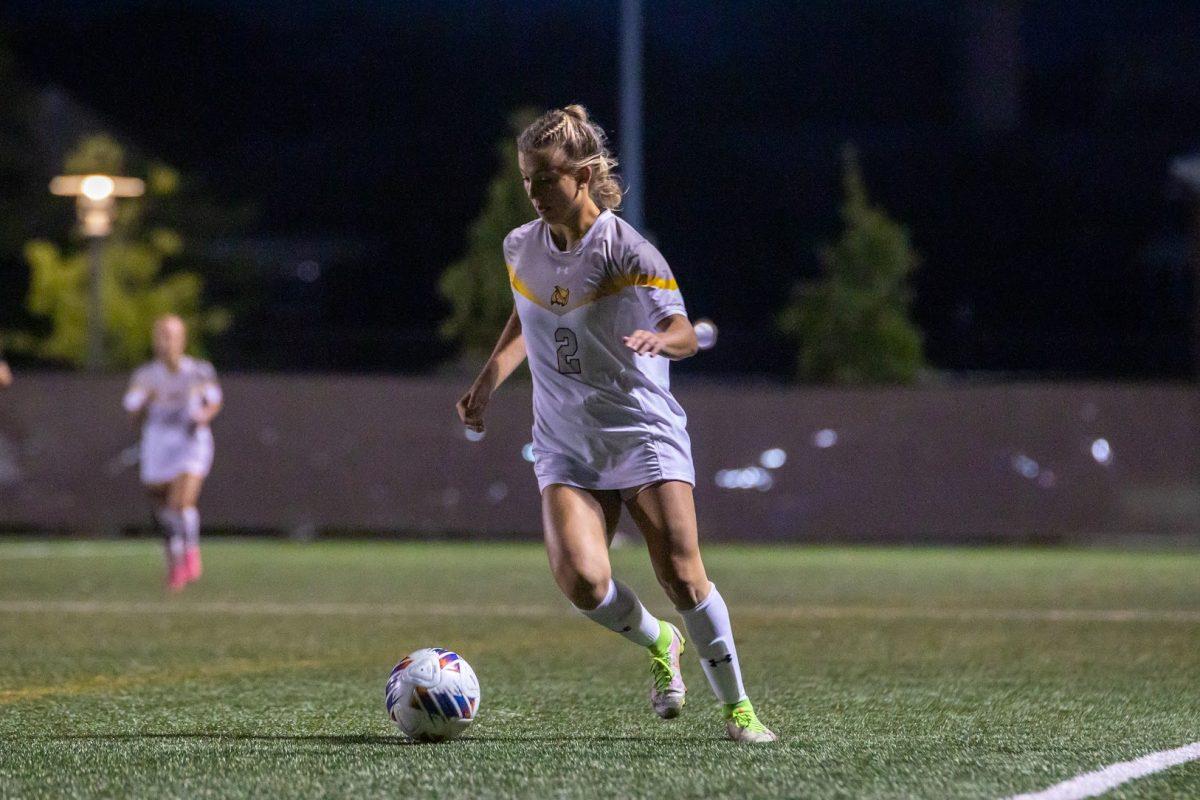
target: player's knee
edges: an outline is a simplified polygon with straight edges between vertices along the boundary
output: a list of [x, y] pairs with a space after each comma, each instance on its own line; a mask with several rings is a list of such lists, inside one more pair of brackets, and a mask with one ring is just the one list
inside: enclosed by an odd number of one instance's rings
[[598, 571], [592, 572], [571, 571], [570, 574], [562, 575], [558, 582], [564, 593], [575, 607], [585, 610], [594, 609], [600, 605], [606, 597], [611, 577], [606, 574], [601, 575]]
[[708, 581], [702, 569], [696, 569], [683, 565], [672, 564], [658, 573], [658, 580], [664, 591], [676, 608], [693, 608], [700, 602], [707, 591]]

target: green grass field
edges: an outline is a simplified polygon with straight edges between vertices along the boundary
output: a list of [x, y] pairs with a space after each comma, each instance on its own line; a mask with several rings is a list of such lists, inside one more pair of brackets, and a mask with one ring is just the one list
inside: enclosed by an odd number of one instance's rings
[[[740, 748], [725, 740], [717, 709], [692, 652], [684, 665], [691, 698], [681, 719], [664, 723], [648, 709], [645, 654], [573, 612], [555, 590], [539, 546], [488, 544], [209, 542], [205, 578], [180, 597], [163, 596], [158, 546], [149, 542], [34, 542], [0, 541], [0, 797], [216, 797], [369, 796], [619, 798], [805, 797], [992, 798], [1039, 790], [1087, 770], [1200, 740], [1200, 554], [1049, 550], [708, 547], [707, 567], [731, 606], [748, 688], [764, 720], [783, 737], [780, 745]], [[465, 739], [442, 745], [409, 745], [394, 731], [383, 710], [383, 685], [394, 661], [423, 645], [452, 647], [472, 662], [483, 685], [482, 712]], [[1122, 785], [1107, 797], [1200, 797], [1200, 760]], [[668, 611], [639, 546], [614, 551], [616, 570], [658, 613]]]

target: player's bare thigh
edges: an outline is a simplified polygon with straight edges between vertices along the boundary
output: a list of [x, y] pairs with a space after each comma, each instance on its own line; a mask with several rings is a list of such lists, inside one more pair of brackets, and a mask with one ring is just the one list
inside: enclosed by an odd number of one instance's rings
[[203, 486], [204, 477], [189, 473], [182, 473], [170, 482], [167, 498], [169, 506], [176, 511], [196, 506]]
[[144, 484], [143, 485], [151, 501], [156, 508], [162, 508], [168, 505], [172, 483], [167, 482], [166, 483]]
[[692, 486], [684, 481], [664, 481], [648, 486], [626, 501], [626, 507], [645, 538], [655, 573], [664, 590], [676, 607], [682, 609], [693, 608], [708, 595], [709, 583], [699, 550], [698, 533]]
[[611, 577], [608, 547], [620, 513], [620, 497], [616, 491], [586, 490], [562, 484], [550, 484], [542, 493], [542, 519], [547, 552], [555, 580], [562, 592], [579, 608], [594, 608], [604, 599]]

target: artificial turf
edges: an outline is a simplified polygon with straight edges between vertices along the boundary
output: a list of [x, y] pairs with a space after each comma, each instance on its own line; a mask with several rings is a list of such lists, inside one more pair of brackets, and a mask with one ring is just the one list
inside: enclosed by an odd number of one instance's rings
[[[45, 542], [0, 541], [0, 797], [217, 797], [370, 796], [623, 798], [802, 797], [998, 797], [1040, 789], [1084, 771], [1200, 740], [1200, 553], [1039, 549], [967, 549], [706, 547], [707, 568], [731, 607], [748, 689], [763, 719], [783, 738], [777, 746], [739, 747], [723, 739], [723, 725], [693, 652], [684, 657], [690, 700], [680, 720], [661, 722], [647, 703], [648, 660], [637, 648], [574, 613], [554, 588], [540, 546], [522, 544], [206, 542], [206, 576], [179, 597], [164, 596], [158, 547], [149, 542]], [[482, 712], [464, 739], [441, 745], [409, 745], [383, 713], [383, 685], [395, 660], [424, 645], [454, 648], [474, 665], [483, 686]], [[1200, 762], [1192, 762], [1121, 786], [1107, 797], [1200, 797]], [[658, 613], [669, 611], [640, 546], [613, 551], [615, 569]]]

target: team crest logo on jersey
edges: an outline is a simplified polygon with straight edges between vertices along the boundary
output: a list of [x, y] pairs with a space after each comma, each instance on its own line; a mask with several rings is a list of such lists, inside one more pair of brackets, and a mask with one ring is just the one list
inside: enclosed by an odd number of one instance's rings
[[566, 306], [569, 298], [569, 289], [556, 285], [553, 292], [550, 302], [552, 306], [555, 305]]

